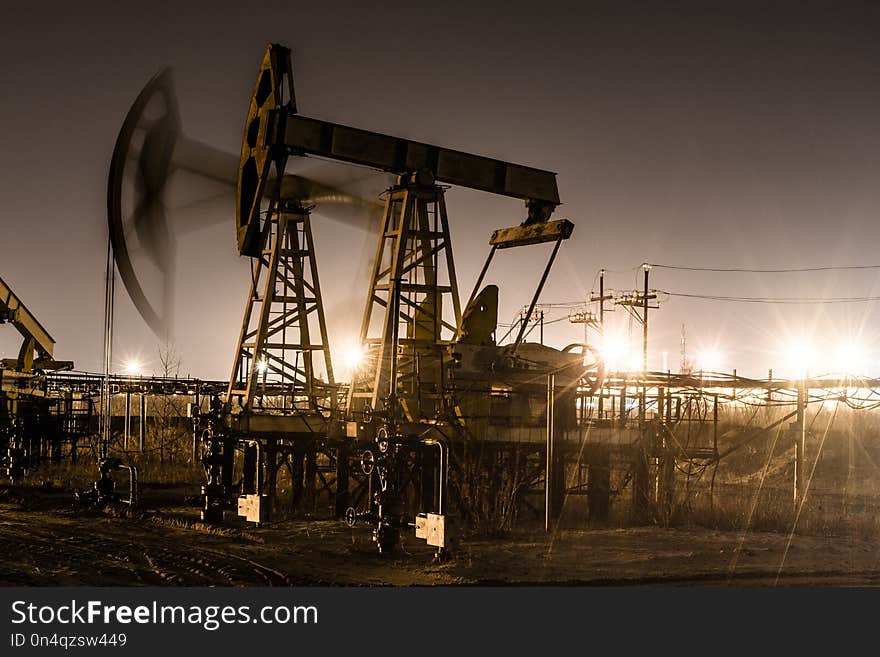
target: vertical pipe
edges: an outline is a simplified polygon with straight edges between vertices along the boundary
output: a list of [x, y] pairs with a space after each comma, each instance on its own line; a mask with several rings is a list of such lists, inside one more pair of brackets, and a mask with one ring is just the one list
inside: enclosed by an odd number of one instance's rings
[[421, 369], [421, 354], [416, 351], [415, 358], [415, 379], [417, 403], [419, 417], [425, 417], [422, 406], [422, 392]]
[[795, 464], [793, 488], [793, 498], [795, 513], [803, 498], [803, 494], [805, 486], [804, 473], [804, 461], [806, 426], [806, 403], [807, 395], [806, 380], [805, 378], [798, 382], [797, 407], [795, 442]]
[[648, 296], [649, 276], [650, 266], [644, 263], [644, 279], [643, 302], [643, 355], [642, 353], [643, 376], [646, 376], [648, 370], [647, 366], [648, 344]]
[[855, 469], [855, 435], [853, 427], [851, 425], [847, 432], [847, 475], [844, 500], [845, 505], [849, 502], [846, 494], [850, 493], [852, 489], [852, 482], [854, 481]]
[[263, 455], [260, 441], [252, 441], [256, 447], [256, 467], [255, 480], [256, 494], [261, 495], [264, 487], [263, 476]]
[[[604, 302], [605, 298], [604, 291], [604, 278], [605, 272], [604, 268], [600, 270], [599, 287], [599, 322], [600, 344], [600, 350], [604, 351]], [[604, 419], [604, 381], [602, 386], [599, 390], [598, 411], [598, 420]]]
[[642, 371], [643, 383], [640, 408], [640, 422], [644, 423], [646, 419], [647, 391], [647, 375], [648, 369], [647, 365], [648, 351], [648, 291], [650, 266], [647, 264], [643, 264], [644, 272], [643, 311], [643, 322]]
[[128, 502], [130, 507], [134, 507], [138, 505], [138, 469], [134, 466], [128, 466], [129, 474], [129, 498]]
[[146, 393], [142, 392], [140, 396], [140, 412], [139, 435], [139, 444], [138, 448], [140, 453], [144, 452], [145, 445], [146, 423], [146, 412], [147, 406]]
[[240, 488], [241, 495], [249, 495], [261, 492], [257, 487], [257, 473], [260, 467], [259, 458], [259, 450], [257, 441], [248, 441], [243, 443], [242, 474]]
[[111, 415], [110, 375], [112, 363], [112, 343], [115, 275], [115, 263], [111, 242], [108, 238], [105, 290], [105, 312], [104, 374], [102, 397], [102, 414], [103, 418], [102, 435], [99, 458], [107, 458], [109, 451]]
[[718, 422], [719, 412], [718, 395], [714, 394], [713, 417], [713, 456], [717, 458], [718, 452]]
[[129, 446], [129, 442], [131, 426], [131, 394], [130, 390], [126, 390], [125, 397], [125, 407], [124, 430], [123, 448], [127, 451]]
[[[264, 484], [268, 498], [267, 502], [268, 504], [266, 515], [267, 520], [269, 518], [274, 505], [277, 492], [277, 478], [278, 470], [280, 466], [278, 460], [277, 438], [268, 438], [265, 445], [261, 444], [262, 452], [262, 463], [258, 465], [258, 470], [265, 467], [265, 477], [261, 479]], [[227, 469], [231, 480], [234, 460], [234, 445], [230, 445], [230, 452], [233, 454]], [[231, 484], [227, 489], [231, 490]], [[299, 458], [298, 455], [293, 458]]]
[[391, 300], [392, 322], [392, 335], [389, 392], [389, 405], [388, 412], [389, 423], [396, 428], [397, 398], [397, 388], [399, 345], [400, 303], [401, 289], [402, 280], [398, 275], [393, 281], [392, 288], [394, 292], [394, 296]]
[[343, 518], [349, 506], [349, 447], [347, 442], [336, 448], [336, 483], [335, 506], [335, 514], [337, 518]]
[[439, 464], [439, 484], [437, 487], [437, 504], [436, 508], [439, 515], [444, 515], [445, 503], [445, 493], [447, 477], [448, 449], [445, 443], [433, 438], [426, 438], [421, 442], [426, 445], [437, 447], [440, 455]]
[[555, 374], [548, 374], [547, 393], [546, 422], [546, 453], [545, 476], [545, 531], [549, 532], [551, 527], [551, 490], [554, 436]]
[[443, 443], [439, 443], [438, 445], [440, 453], [440, 478], [438, 494], [438, 511], [440, 515], [444, 515], [445, 511], [444, 502], [445, 491], [447, 482], [448, 454], [446, 454], [446, 448]]
[[317, 453], [315, 445], [313, 441], [307, 448], [305, 454], [305, 466], [304, 471], [306, 480], [304, 494], [305, 508], [308, 513], [314, 513], [316, 509], [316, 490], [317, 468]]
[[[197, 463], [198, 459], [199, 441], [199, 436], [197, 431], [193, 431], [192, 460], [193, 464]], [[200, 406], [200, 387], [197, 382], [195, 389], [194, 402], [196, 416], [200, 415], [201, 411]]]

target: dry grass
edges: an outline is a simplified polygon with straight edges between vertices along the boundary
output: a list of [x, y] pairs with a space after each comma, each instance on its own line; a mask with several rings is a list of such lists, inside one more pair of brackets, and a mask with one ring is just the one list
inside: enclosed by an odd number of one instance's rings
[[[685, 527], [696, 526], [729, 531], [770, 531], [820, 536], [850, 536], [872, 540], [880, 538], [880, 413], [812, 405], [808, 408], [807, 471], [811, 476], [806, 500], [798, 511], [793, 502], [794, 439], [786, 424], [757, 436], [753, 430], [770, 425], [789, 412], [791, 408], [722, 408], [718, 431], [718, 448], [721, 453], [738, 446], [715, 465], [704, 461], [680, 464], [675, 477], [673, 503], [667, 514], [655, 505], [649, 517], [657, 524]], [[543, 509], [540, 476], [536, 477], [534, 455], [498, 453], [478, 445], [465, 445], [453, 460], [451, 494], [459, 498], [456, 510], [468, 528], [484, 535], [496, 535], [514, 528], [541, 524], [540, 514], [528, 508]], [[201, 464], [193, 459], [191, 431], [185, 418], [165, 419], [148, 432], [144, 452], [122, 449], [121, 435], [114, 436], [112, 452], [138, 468], [141, 485], [155, 489], [179, 487], [195, 492], [205, 477]], [[90, 488], [97, 475], [95, 449], [82, 445], [78, 462], [45, 463], [26, 474], [23, 484], [45, 488], [75, 490]], [[606, 526], [621, 527], [633, 525], [632, 484], [629, 478], [629, 464], [619, 459], [612, 470], [612, 510]], [[332, 500], [322, 495], [313, 509], [293, 509], [291, 476], [284, 466], [279, 470], [277, 496], [272, 512], [280, 519], [304, 514], [325, 516], [331, 513]], [[584, 495], [570, 495], [564, 505], [563, 526], [585, 527], [587, 499]]]

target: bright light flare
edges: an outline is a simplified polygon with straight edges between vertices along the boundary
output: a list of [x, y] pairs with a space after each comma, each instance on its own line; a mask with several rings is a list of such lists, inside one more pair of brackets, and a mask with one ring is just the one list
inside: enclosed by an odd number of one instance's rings
[[628, 365], [629, 347], [628, 342], [624, 336], [612, 334], [607, 334], [602, 337], [600, 352], [608, 370], [613, 371], [621, 370]]
[[720, 371], [722, 363], [722, 358], [720, 352], [716, 349], [712, 348], [708, 348], [701, 351], [698, 356], [697, 365], [701, 371], [716, 372]]
[[142, 372], [142, 364], [136, 359], [130, 359], [125, 362], [124, 367], [124, 374], [131, 376], [140, 376]]
[[838, 346], [834, 353], [835, 363], [835, 368], [846, 374], [862, 374], [866, 373], [868, 360], [866, 351], [861, 345], [854, 343], [843, 343]]
[[787, 368], [797, 376], [805, 376], [810, 369], [815, 366], [815, 350], [811, 343], [805, 339], [794, 339], [788, 345], [785, 350], [785, 363]]
[[639, 353], [632, 353], [629, 358], [629, 362], [628, 364], [627, 371], [634, 372], [641, 372], [643, 369], [643, 364], [642, 355]]
[[262, 375], [266, 373], [268, 369], [268, 363], [266, 359], [260, 359], [257, 363], [256, 368], [257, 372]]
[[336, 375], [338, 380], [350, 382], [354, 377], [356, 372], [362, 367], [366, 358], [367, 354], [364, 348], [355, 340], [344, 342], [334, 353], [340, 354], [337, 358], [341, 366], [341, 371], [337, 370]]
[[356, 371], [363, 361], [365, 356], [363, 349], [357, 345], [353, 345], [347, 349], [344, 355], [344, 365], [349, 372], [353, 372]]

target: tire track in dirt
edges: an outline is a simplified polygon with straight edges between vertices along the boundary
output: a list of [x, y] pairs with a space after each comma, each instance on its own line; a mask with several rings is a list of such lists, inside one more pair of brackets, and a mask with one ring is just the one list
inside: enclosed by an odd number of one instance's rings
[[223, 553], [209, 548], [199, 547], [192, 553], [164, 548], [149, 547], [145, 553], [153, 569], [161, 574], [168, 584], [245, 586], [250, 585], [279, 586], [289, 586], [291, 583], [285, 575], [253, 560], [230, 553]]
[[67, 578], [76, 578], [81, 572], [98, 571], [102, 578], [113, 580], [127, 577], [135, 584], [149, 583], [143, 581], [138, 570], [124, 559], [108, 555], [102, 550], [96, 550], [63, 537], [40, 535], [36, 532], [29, 532], [25, 535], [17, 537], [4, 536], [2, 550], [7, 556], [4, 561], [23, 561], [29, 566], [28, 570], [7, 568], [8, 577], [2, 580], [17, 583], [22, 579], [29, 580], [32, 585], [45, 585], [63, 581]]
[[265, 580], [265, 584], [271, 586], [291, 586], [294, 584], [287, 575], [243, 556], [232, 554], [223, 554], [206, 548], [204, 551], [210, 553], [223, 556], [223, 557], [236, 560], [249, 566]]
[[[4, 522], [0, 527], [0, 554], [17, 555], [39, 576], [35, 577], [20, 568], [14, 569], [6, 565], [11, 559], [3, 559], [0, 580], [16, 584], [38, 585], [77, 576], [79, 572], [98, 571], [102, 580], [107, 579], [130, 585], [229, 586], [291, 586], [291, 580], [283, 573], [249, 558], [196, 545], [192, 550], [178, 549], [138, 542], [136, 537], [119, 538], [108, 536], [62, 534], [46, 527], [17, 522]], [[173, 536], [155, 535], [157, 541], [173, 541]]]

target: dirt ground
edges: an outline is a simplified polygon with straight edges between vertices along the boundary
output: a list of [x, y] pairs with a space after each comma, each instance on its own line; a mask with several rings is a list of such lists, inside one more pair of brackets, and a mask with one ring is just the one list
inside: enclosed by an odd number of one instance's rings
[[0, 586], [81, 585], [104, 586], [133, 585], [239, 586], [294, 585], [640, 585], [644, 586], [735, 585], [875, 585], [880, 583], [880, 546], [864, 539], [793, 536], [764, 532], [733, 533], [698, 529], [663, 529], [655, 527], [616, 529], [564, 529], [549, 534], [539, 531], [522, 532], [495, 539], [464, 537], [449, 563], [432, 563], [433, 549], [408, 534], [396, 555], [386, 559], [375, 555], [369, 526], [351, 528], [335, 520], [300, 520], [279, 522], [257, 529], [240, 523], [217, 530], [198, 523], [198, 509], [156, 504], [137, 516], [77, 509], [69, 492], [0, 489]]

